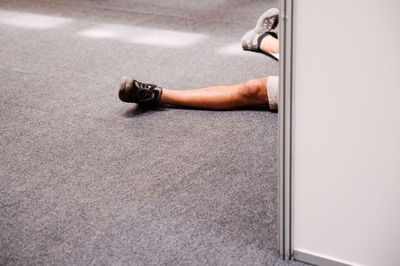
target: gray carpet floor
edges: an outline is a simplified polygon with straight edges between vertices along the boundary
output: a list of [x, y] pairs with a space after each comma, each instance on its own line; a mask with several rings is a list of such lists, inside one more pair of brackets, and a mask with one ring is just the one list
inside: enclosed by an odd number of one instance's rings
[[126, 75], [172, 89], [188, 89], [220, 84], [233, 84], [278, 73], [278, 63], [263, 55], [241, 51], [239, 38], [250, 28], [265, 9], [279, 5], [276, 1], [260, 1], [219, 0], [193, 1], [120, 0], [114, 1], [2, 0], [0, 4], [0, 149], [0, 265], [13, 265], [275, 265], [298, 264], [280, 261], [277, 251], [278, 217], [277, 194], [278, 126], [277, 113], [270, 112], [263, 107], [221, 112], [163, 106], [152, 110], [141, 109], [137, 105], [120, 102], [116, 93], [119, 77]]

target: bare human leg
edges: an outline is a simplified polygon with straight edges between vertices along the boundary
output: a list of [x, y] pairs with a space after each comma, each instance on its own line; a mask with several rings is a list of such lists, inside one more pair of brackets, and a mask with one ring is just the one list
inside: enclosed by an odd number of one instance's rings
[[267, 88], [267, 78], [251, 80], [237, 85], [217, 86], [188, 90], [175, 90], [163, 89], [160, 101], [161, 104], [168, 104], [205, 109], [224, 110], [240, 108], [252, 105], [259, 105], [268, 103]]

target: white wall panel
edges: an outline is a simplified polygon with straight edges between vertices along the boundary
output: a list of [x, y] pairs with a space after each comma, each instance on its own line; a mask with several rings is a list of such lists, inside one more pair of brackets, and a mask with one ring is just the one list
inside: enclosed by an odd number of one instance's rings
[[293, 43], [293, 159], [294, 222], [293, 231], [294, 249], [308, 253], [353, 264], [370, 265], [400, 265], [399, 245], [400, 237], [400, 80], [400, 1], [392, 0], [324, 0], [294, 0]]

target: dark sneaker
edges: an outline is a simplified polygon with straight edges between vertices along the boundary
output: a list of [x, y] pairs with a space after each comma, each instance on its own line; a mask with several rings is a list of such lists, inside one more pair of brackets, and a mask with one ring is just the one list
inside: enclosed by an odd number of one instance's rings
[[259, 44], [261, 43], [261, 39], [266, 36], [266, 32], [273, 36], [277, 36], [273, 30], [277, 27], [279, 20], [279, 10], [275, 8], [271, 8], [262, 14], [258, 20], [255, 28], [249, 31], [243, 36], [241, 41], [243, 49], [253, 51], [259, 51]]
[[120, 82], [119, 89], [119, 97], [121, 101], [135, 103], [145, 105], [155, 105], [159, 104], [162, 92], [162, 88], [158, 87], [152, 84], [143, 83], [128, 77], [122, 77]]

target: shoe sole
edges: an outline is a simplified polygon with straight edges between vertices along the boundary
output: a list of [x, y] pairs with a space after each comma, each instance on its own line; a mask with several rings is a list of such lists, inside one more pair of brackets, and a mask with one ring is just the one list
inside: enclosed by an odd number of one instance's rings
[[[263, 28], [263, 23], [265, 19], [269, 19], [276, 16], [279, 20], [279, 10], [276, 8], [271, 8], [263, 13], [258, 20], [256, 25], [253, 29], [249, 31], [243, 36], [241, 41], [243, 49], [246, 50], [252, 50], [252, 47], [254, 47], [254, 42], [255, 36], [261, 32]], [[276, 26], [271, 29], [272, 31]], [[276, 25], [278, 24], [277, 22]]]

